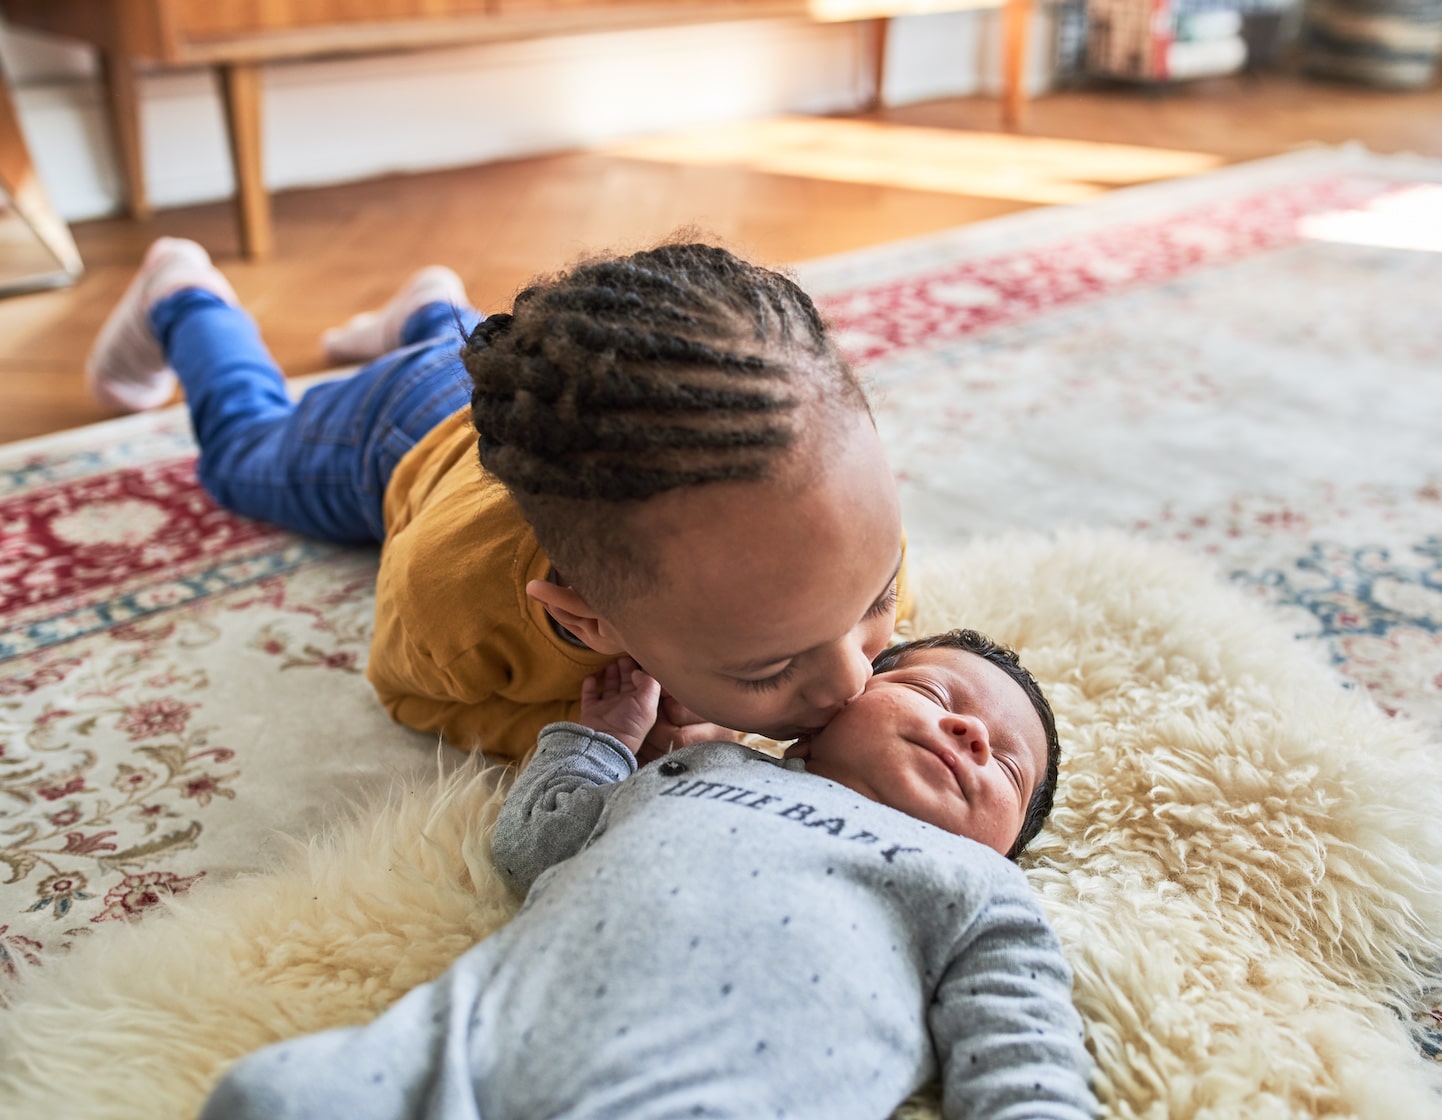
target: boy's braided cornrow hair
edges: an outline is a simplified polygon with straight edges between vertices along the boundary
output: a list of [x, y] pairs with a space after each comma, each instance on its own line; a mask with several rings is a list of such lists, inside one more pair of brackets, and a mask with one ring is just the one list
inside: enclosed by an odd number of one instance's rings
[[627, 508], [671, 489], [720, 482], [768, 479], [814, 412], [802, 403], [866, 410], [865, 392], [831, 340], [813, 301], [790, 279], [709, 244], [673, 243], [625, 256], [589, 260], [558, 276], [534, 282], [516, 296], [512, 313], [488, 316], [472, 333], [461, 355], [473, 381], [472, 410], [481, 465], [509, 488], [557, 567], [590, 598], [605, 597], [599, 570], [645, 577], [645, 555], [624, 532]]

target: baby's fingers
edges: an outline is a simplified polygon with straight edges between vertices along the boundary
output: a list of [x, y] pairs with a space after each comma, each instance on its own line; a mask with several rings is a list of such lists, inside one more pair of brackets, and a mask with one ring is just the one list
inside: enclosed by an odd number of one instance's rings
[[629, 686], [626, 691], [635, 693], [640, 701], [654, 708], [659, 705], [662, 694], [660, 684], [648, 673], [631, 662], [632, 667], [628, 676]]

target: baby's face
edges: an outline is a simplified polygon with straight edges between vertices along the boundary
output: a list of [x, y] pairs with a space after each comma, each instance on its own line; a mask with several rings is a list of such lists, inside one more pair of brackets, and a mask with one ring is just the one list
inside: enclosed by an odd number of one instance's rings
[[1005, 855], [1018, 837], [1031, 797], [1047, 771], [1047, 738], [1042, 722], [1023, 689], [1004, 670], [973, 653], [945, 648], [923, 650], [907, 655], [900, 665], [872, 677], [864, 692], [845, 707], [823, 730], [791, 747], [788, 756], [806, 758], [807, 770], [954, 834], [969, 837]]

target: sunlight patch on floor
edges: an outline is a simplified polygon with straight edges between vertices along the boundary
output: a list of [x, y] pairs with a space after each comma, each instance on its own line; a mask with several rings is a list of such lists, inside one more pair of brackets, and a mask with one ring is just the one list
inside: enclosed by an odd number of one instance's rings
[[1390, 191], [1372, 200], [1362, 208], [1310, 216], [1301, 222], [1300, 231], [1308, 239], [1375, 247], [1437, 252], [1442, 252], [1442, 185], [1426, 184]]
[[869, 184], [978, 197], [1011, 199], [1038, 204], [1078, 203], [1121, 185], [1194, 174], [1220, 166], [1224, 161], [1215, 155], [1170, 149], [898, 125], [883, 122], [784, 117], [694, 130], [605, 146], [605, 155], [670, 163], [737, 166], [782, 175]]

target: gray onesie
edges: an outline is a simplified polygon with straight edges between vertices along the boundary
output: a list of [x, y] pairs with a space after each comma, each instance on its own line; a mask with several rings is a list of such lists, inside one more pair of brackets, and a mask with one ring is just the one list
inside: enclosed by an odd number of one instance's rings
[[914, 1088], [941, 1076], [944, 1117], [1079, 1119], [1096, 1115], [1080, 1021], [1071, 1001], [1069, 968], [1020, 870], [1001, 856], [787, 764], [730, 743], [688, 747], [642, 769], [619, 741], [574, 724], [552, 724], [507, 799], [494, 833], [495, 863], [527, 900], [515, 919], [470, 950], [442, 977], [411, 992], [371, 1024], [284, 1041], [241, 1060], [213, 1093], [201, 1119], [400, 1118], [527, 1120], [561, 1117], [883, 1120]]

